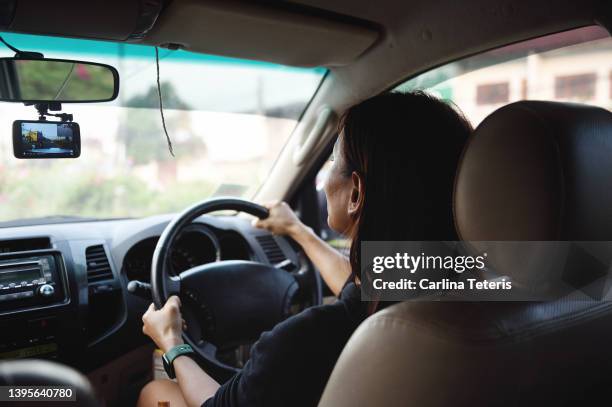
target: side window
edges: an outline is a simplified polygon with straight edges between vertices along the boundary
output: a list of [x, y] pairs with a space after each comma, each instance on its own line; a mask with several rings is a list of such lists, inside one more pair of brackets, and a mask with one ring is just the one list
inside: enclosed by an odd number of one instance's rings
[[[447, 64], [421, 74], [399, 85], [395, 90], [401, 91], [424, 90], [456, 104], [475, 127], [496, 109], [506, 104], [520, 100], [535, 100], [566, 101], [593, 104], [608, 109], [612, 108], [612, 39], [604, 29], [598, 26], [589, 26], [513, 44]], [[321, 237], [339, 250], [348, 253], [349, 241], [327, 227], [327, 213], [323, 185], [331, 163], [327, 161], [316, 176], [316, 185], [321, 213]]]
[[608, 109], [612, 108], [612, 39], [604, 29], [598, 26], [590, 26], [545, 36], [503, 47], [447, 64], [417, 76], [399, 85], [396, 89], [401, 91], [424, 90], [455, 103], [475, 127], [488, 115], [501, 106], [519, 100], [540, 100], [577, 102], [595, 105]]

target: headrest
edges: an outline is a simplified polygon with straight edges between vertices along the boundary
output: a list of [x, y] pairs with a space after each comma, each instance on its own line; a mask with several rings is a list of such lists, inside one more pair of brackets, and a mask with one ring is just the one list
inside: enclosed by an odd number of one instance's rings
[[487, 117], [478, 127], [468, 142], [459, 165], [455, 186], [454, 209], [457, 231], [462, 240], [477, 241], [507, 240], [522, 241], [546, 241], [559, 240], [612, 241], [612, 113], [601, 108], [585, 105], [537, 101], [521, 101], [502, 107]]
[[101, 405], [96, 398], [94, 390], [87, 378], [73, 368], [54, 362], [45, 360], [29, 359], [19, 359], [17, 360], [9, 360], [0, 362], [0, 385], [3, 386], [70, 386], [73, 390], [77, 402], [55, 403], [59, 405], [71, 405], [85, 407], [92, 407]]

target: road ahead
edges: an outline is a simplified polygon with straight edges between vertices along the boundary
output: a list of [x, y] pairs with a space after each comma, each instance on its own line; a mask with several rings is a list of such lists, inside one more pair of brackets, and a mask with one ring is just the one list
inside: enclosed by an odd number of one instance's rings
[[72, 152], [72, 150], [68, 149], [59, 148], [53, 147], [55, 148], [48, 148], [36, 149], [28, 150], [33, 153], [37, 153], [42, 154], [40, 153], [53, 154], [66, 154]]

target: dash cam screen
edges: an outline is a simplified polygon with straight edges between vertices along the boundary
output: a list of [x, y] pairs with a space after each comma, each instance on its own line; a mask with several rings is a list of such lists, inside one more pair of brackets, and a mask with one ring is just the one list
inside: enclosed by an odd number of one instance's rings
[[78, 124], [73, 122], [56, 122], [34, 121], [18, 121], [14, 123], [14, 150], [16, 158], [77, 158], [80, 154], [80, 137]]

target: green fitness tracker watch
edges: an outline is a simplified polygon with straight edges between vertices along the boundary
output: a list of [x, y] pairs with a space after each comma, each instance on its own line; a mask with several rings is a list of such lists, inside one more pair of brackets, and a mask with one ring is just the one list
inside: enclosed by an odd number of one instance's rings
[[174, 347], [162, 355], [163, 366], [167, 374], [172, 380], [176, 378], [175, 371], [173, 365], [174, 360], [178, 357], [182, 355], [189, 355], [194, 353], [194, 352], [191, 346], [187, 344], [182, 344]]

